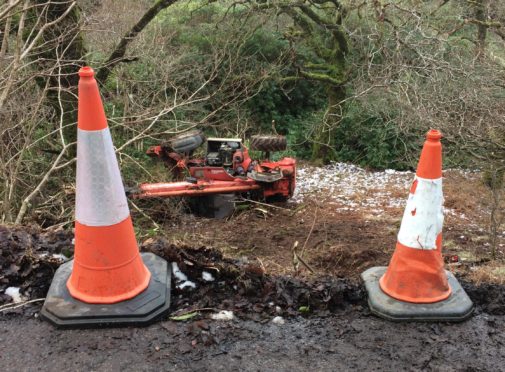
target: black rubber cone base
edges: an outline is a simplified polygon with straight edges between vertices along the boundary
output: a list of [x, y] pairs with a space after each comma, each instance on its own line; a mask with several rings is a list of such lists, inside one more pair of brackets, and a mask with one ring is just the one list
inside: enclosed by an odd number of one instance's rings
[[132, 299], [112, 304], [89, 304], [78, 300], [72, 297], [67, 288], [66, 283], [72, 271], [73, 261], [69, 261], [60, 266], [56, 272], [41, 311], [41, 317], [59, 327], [64, 328], [89, 328], [107, 326], [138, 325], [146, 325], [151, 323], [168, 312], [170, 303], [171, 269], [165, 260], [151, 253], [142, 253], [141, 255], [145, 264], [151, 273], [151, 277], [148, 288]]
[[379, 280], [386, 271], [387, 267], [373, 267], [362, 273], [360, 277], [364, 280], [368, 296], [368, 302], [371, 312], [383, 318], [394, 321], [448, 321], [455, 322], [462, 321], [470, 317], [473, 311], [473, 303], [463, 289], [452, 273], [446, 271], [452, 292], [449, 298], [443, 301], [429, 304], [418, 304], [400, 301], [393, 298], [384, 293], [379, 286]]

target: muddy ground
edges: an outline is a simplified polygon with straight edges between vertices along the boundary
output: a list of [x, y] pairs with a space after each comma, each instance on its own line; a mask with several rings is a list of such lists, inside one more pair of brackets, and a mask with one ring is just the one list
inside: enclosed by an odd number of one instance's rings
[[[444, 254], [447, 268], [454, 272], [476, 305], [475, 314], [470, 320], [459, 324], [437, 323], [391, 323], [370, 315], [359, 273], [373, 265], [387, 265], [394, 246], [403, 208], [397, 201], [406, 197], [405, 185], [412, 179], [412, 174], [388, 174], [381, 186], [375, 184], [345, 193], [327, 192], [300, 184], [305, 193], [296, 196], [296, 201], [271, 207], [248, 203], [227, 220], [212, 220], [160, 210], [160, 205], [143, 205], [146, 215], [134, 214], [141, 250], [153, 252], [177, 264], [198, 287], [194, 290], [173, 289], [171, 318], [186, 314], [195, 315], [183, 322], [167, 318], [146, 328], [132, 328], [60, 331], [38, 319], [41, 300], [17, 307], [4, 292], [7, 287], [18, 287], [24, 301], [42, 299], [63, 256], [72, 257], [72, 230], [62, 228], [14, 227], [0, 226], [0, 370], [215, 370], [368, 370], [505, 371], [505, 297], [503, 252], [504, 236], [500, 234], [497, 260], [491, 260], [486, 225], [486, 192], [476, 175], [458, 172], [445, 172], [446, 219], [444, 229]], [[211, 320], [210, 316], [221, 310], [233, 311], [234, 320]], [[360, 171], [352, 176], [359, 185], [366, 185], [368, 174]], [[215, 280], [210, 282], [202, 279], [202, 271], [210, 272]], [[271, 321], [282, 316], [281, 324]]]
[[2, 347], [0, 365], [3, 371], [38, 370], [118, 371], [123, 370], [146, 371], [327, 371], [366, 370], [389, 371], [505, 371], [505, 323], [503, 317], [480, 313], [467, 322], [459, 324], [394, 324], [368, 315], [365, 308], [333, 313], [327, 317], [291, 318], [283, 325], [242, 320], [229, 322], [209, 321], [202, 323], [192, 322], [188, 324], [169, 321], [161, 322], [146, 328], [135, 328], [57, 331], [49, 324], [37, 320], [18, 317], [0, 322], [0, 340]]

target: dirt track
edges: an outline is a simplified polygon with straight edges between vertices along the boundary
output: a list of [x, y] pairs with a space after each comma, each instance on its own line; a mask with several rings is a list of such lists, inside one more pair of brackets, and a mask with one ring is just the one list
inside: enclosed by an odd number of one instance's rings
[[1, 347], [0, 370], [7, 371], [34, 370], [147, 370], [151, 371], [168, 370], [206, 371], [231, 370], [243, 371], [372, 370], [485, 371], [505, 371], [505, 321], [503, 316], [494, 316], [483, 313], [462, 324], [394, 324], [369, 315], [365, 309], [356, 309], [322, 318], [293, 318], [281, 326], [270, 323], [263, 324], [251, 321], [177, 323], [169, 321], [156, 324], [146, 328], [57, 331], [51, 326], [38, 320], [18, 317], [0, 322], [0, 341]]

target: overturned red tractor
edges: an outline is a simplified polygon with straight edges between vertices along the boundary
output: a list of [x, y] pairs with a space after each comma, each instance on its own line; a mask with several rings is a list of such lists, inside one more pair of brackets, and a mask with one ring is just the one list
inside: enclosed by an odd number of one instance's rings
[[[295, 187], [296, 165], [295, 159], [285, 157], [278, 161], [269, 161], [270, 153], [276, 151], [282, 151], [286, 149], [286, 139], [282, 136], [253, 136], [250, 143], [251, 150], [262, 151], [264, 160], [253, 160], [249, 155], [249, 151], [243, 144], [241, 139], [233, 138], [205, 138], [201, 132], [193, 131], [174, 138], [166, 143], [148, 149], [147, 154], [161, 159], [173, 173], [177, 181], [162, 183], [143, 183], [130, 195], [135, 198], [172, 197], [184, 196], [199, 197], [192, 200], [202, 214], [208, 214], [209, 210], [215, 212], [210, 214], [214, 217], [223, 217], [229, 214], [231, 201], [236, 194], [256, 200], [269, 201], [285, 201], [293, 195]], [[206, 142], [207, 146], [204, 157], [193, 157], [193, 151]]]

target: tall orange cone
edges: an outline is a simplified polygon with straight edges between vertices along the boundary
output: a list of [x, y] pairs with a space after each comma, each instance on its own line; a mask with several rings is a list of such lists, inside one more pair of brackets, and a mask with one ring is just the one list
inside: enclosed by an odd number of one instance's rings
[[46, 318], [59, 326], [135, 323], [142, 323], [150, 321], [168, 310], [169, 300], [170, 272], [166, 261], [152, 254], [140, 255], [135, 236], [124, 189], [110, 133], [94, 73], [88, 66], [80, 69], [78, 115], [75, 244], [74, 260], [61, 266], [56, 273], [41, 314]]
[[441, 133], [436, 130], [429, 130], [421, 154], [415, 178], [412, 184], [397, 239], [396, 248], [388, 268], [374, 267], [362, 273], [369, 296], [369, 303], [372, 311], [384, 317], [395, 320], [463, 320], [471, 314], [473, 305], [468, 297], [452, 274], [445, 271], [441, 252], [442, 246], [443, 208], [442, 175], [442, 158]]
[[443, 219], [442, 168], [442, 162], [441, 133], [435, 130], [430, 130], [427, 135], [427, 139], [422, 150], [415, 179], [412, 184], [397, 240], [396, 248], [387, 271], [380, 281], [380, 287], [388, 295], [399, 300], [417, 303], [431, 303], [444, 300], [450, 296], [451, 291], [446, 276], [441, 252]]
[[70, 294], [79, 300], [90, 303], [114, 303], [132, 298], [147, 288], [151, 274], [145, 266], [139, 253], [122, 181], [111, 137], [94, 74], [92, 68], [84, 67], [79, 72], [78, 134], [76, 195], [75, 250], [73, 271], [67, 283]]

